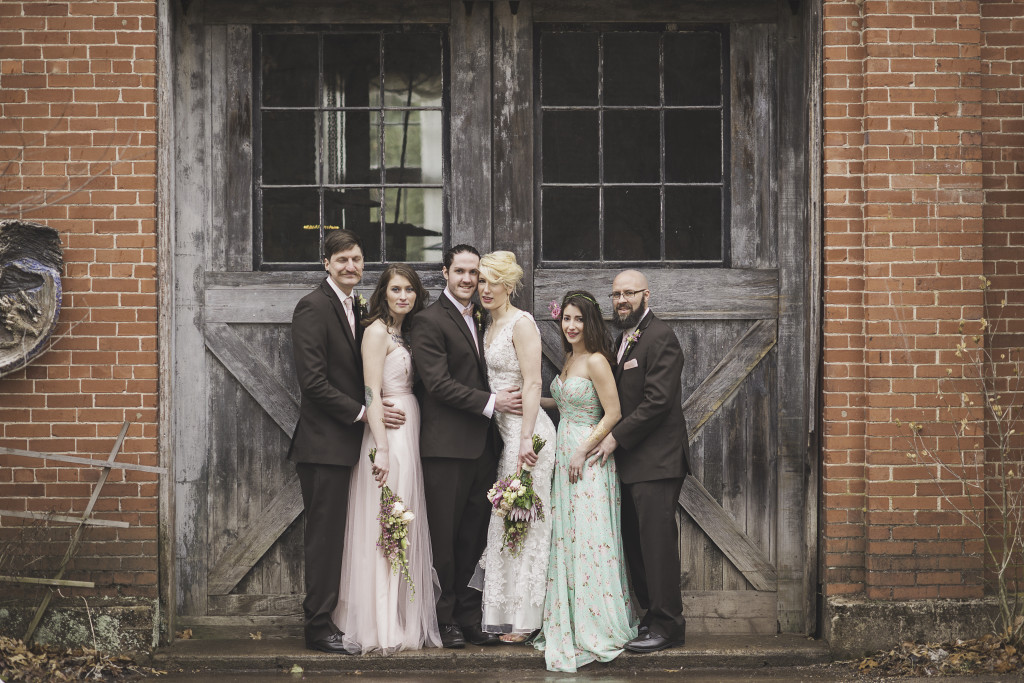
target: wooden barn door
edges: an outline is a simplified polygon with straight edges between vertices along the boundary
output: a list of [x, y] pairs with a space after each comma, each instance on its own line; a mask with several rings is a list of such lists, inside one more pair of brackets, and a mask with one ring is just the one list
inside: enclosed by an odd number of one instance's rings
[[665, 3], [658, 0], [596, 3], [538, 0], [493, 4], [493, 201], [495, 246], [516, 250], [531, 280], [526, 298], [542, 328], [547, 382], [562, 364], [560, 330], [549, 314], [549, 304], [570, 289], [586, 288], [610, 311], [611, 280], [621, 268], [643, 269], [650, 282], [652, 310], [674, 328], [687, 357], [682, 379], [694, 474], [686, 479], [679, 504], [681, 585], [689, 627], [695, 632], [730, 633], [805, 632], [814, 628], [815, 550], [815, 459], [809, 446], [811, 305], [809, 281], [813, 258], [807, 212], [807, 93], [801, 9], [791, 2]]
[[[292, 464], [283, 459], [299, 411], [288, 329], [294, 303], [324, 277], [317, 265], [319, 232], [334, 224], [368, 230], [369, 260], [413, 261], [434, 296], [440, 292], [439, 249], [460, 242], [515, 251], [527, 274], [522, 303], [541, 323], [548, 381], [561, 363], [559, 332], [546, 307], [570, 288], [585, 287], [606, 302], [614, 274], [626, 265], [643, 268], [651, 283], [653, 310], [675, 328], [688, 359], [682, 377], [694, 468], [680, 499], [681, 581], [690, 629], [721, 634], [813, 631], [815, 467], [807, 446], [811, 404], [809, 273], [813, 262], [807, 219], [807, 148], [803, 18], [788, 0], [566, 2], [562, 0], [378, 2], [251, 3], [247, 0], [194, 0], [174, 8], [173, 162], [174, 288], [170, 438], [175, 462], [174, 583], [178, 629], [296, 630], [303, 590], [301, 499]], [[427, 63], [436, 44], [440, 89], [428, 64], [401, 94], [388, 73], [391, 58], [415, 44]], [[305, 103], [295, 78], [275, 80], [267, 62], [274, 49], [284, 63], [309, 50], [317, 96]], [[333, 62], [378, 71], [392, 104], [371, 89], [330, 87]], [[308, 124], [316, 130], [316, 140], [281, 143], [278, 136]], [[372, 287], [381, 266], [368, 266], [362, 291]]]

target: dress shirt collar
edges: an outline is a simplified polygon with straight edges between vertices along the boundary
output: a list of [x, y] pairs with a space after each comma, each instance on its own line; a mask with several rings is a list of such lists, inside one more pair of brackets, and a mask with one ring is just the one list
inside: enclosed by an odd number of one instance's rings
[[[347, 295], [339, 288], [330, 276], [326, 278], [327, 282], [339, 298], [343, 305], [345, 301], [349, 296], [354, 297], [354, 289], [353, 294]], [[354, 299], [353, 301], [353, 311], [354, 309]]]
[[[444, 293], [455, 306], [457, 310], [465, 317], [468, 315], [463, 312], [467, 305], [462, 304], [454, 297], [446, 286], [443, 291]], [[469, 306], [473, 306], [472, 299], [468, 305]]]

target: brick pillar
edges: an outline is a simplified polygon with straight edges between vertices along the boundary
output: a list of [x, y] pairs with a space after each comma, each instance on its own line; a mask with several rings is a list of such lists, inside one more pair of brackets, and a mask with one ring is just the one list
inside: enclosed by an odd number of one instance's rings
[[[909, 431], [896, 426], [895, 420], [922, 422], [940, 419], [939, 382], [948, 367], [957, 367], [958, 320], [978, 317], [981, 300], [976, 278], [982, 274], [982, 218], [980, 20], [978, 2], [874, 0], [826, 0], [826, 74], [836, 78], [825, 83], [826, 280], [824, 477], [826, 550], [847, 549], [826, 555], [826, 579], [838, 582], [827, 589], [831, 594], [855, 592], [857, 539], [851, 527], [864, 515], [863, 594], [870, 599], [899, 599], [980, 596], [981, 592], [980, 545], [922, 466], [908, 459]], [[845, 51], [844, 78], [830, 69], [829, 52]], [[856, 488], [862, 462], [863, 497]]]

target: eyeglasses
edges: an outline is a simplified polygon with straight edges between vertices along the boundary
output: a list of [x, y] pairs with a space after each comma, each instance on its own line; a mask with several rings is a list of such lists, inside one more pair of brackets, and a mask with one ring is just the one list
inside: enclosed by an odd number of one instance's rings
[[631, 299], [637, 295], [647, 291], [646, 289], [642, 290], [636, 290], [614, 291], [608, 296], [614, 301], [620, 299]]

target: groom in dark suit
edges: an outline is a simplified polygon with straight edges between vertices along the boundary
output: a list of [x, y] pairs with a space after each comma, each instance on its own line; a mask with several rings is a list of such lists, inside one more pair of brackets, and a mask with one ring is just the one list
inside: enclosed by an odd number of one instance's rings
[[486, 535], [491, 508], [485, 494], [495, 479], [499, 454], [491, 419], [494, 411], [521, 413], [521, 397], [516, 389], [505, 389], [492, 394], [488, 384], [483, 344], [482, 312], [471, 300], [477, 289], [480, 257], [476, 248], [462, 244], [447, 250], [443, 257], [444, 292], [436, 301], [416, 316], [410, 336], [416, 370], [423, 385], [420, 445], [427, 512], [435, 568], [442, 592], [436, 607], [443, 646], [450, 648], [463, 648], [466, 641], [476, 645], [498, 643], [498, 637], [481, 631], [481, 591], [467, 587], [486, 544]]
[[[364, 385], [360, 349], [361, 336], [360, 309], [352, 290], [360, 282], [363, 270], [363, 251], [358, 237], [348, 230], [336, 230], [324, 242], [324, 265], [329, 277], [297, 303], [291, 324], [294, 362], [301, 394], [300, 415], [287, 457], [294, 462], [301, 487], [305, 514], [304, 550], [306, 594], [303, 604], [306, 647], [322, 651], [348, 654], [342, 643], [342, 634], [330, 618], [338, 598], [351, 467], [358, 461], [365, 420]], [[385, 406], [385, 424], [393, 428], [404, 422], [404, 412]]]
[[614, 370], [623, 417], [591, 454], [603, 462], [612, 454], [623, 487], [621, 524], [623, 541], [633, 587], [641, 607], [646, 610], [637, 637], [625, 645], [632, 652], [652, 652], [685, 643], [685, 621], [681, 609], [679, 539], [675, 513], [684, 477], [689, 472], [687, 432], [681, 406], [681, 374], [685, 358], [673, 330], [647, 308], [650, 294], [646, 277], [636, 270], [620, 272], [612, 284], [613, 324], [624, 331], [617, 340], [617, 363]]

